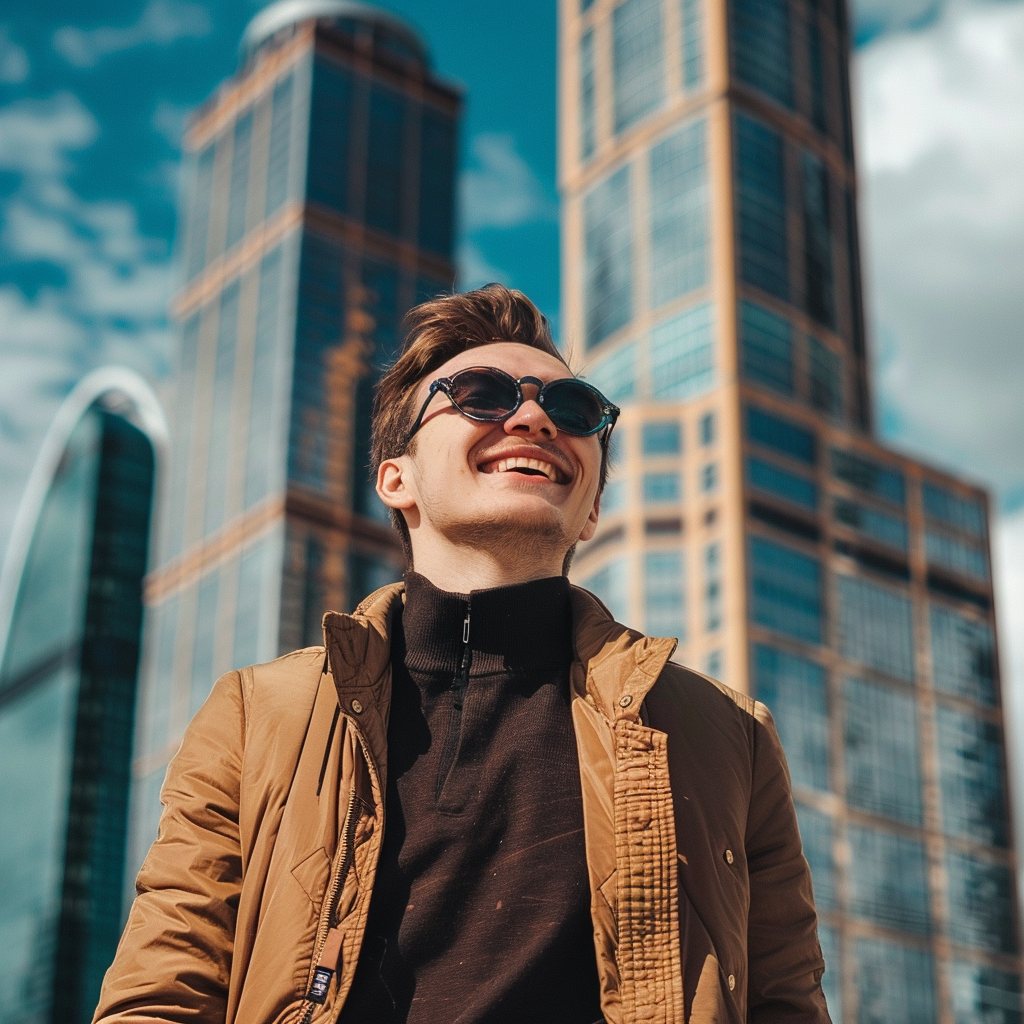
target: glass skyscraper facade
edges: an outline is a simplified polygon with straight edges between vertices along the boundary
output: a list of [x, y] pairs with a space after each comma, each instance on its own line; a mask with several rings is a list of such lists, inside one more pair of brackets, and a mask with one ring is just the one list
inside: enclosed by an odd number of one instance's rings
[[63, 404], [47, 436], [21, 506], [0, 583], [0, 1020], [6, 1024], [86, 1024], [92, 1017], [104, 973], [114, 954], [122, 926], [121, 897], [126, 848], [131, 757], [142, 624], [142, 586], [147, 564], [155, 475], [167, 439], [156, 397], [142, 380], [124, 369], [102, 369], [87, 376]]
[[833, 1021], [862, 1024], [1020, 1024], [1022, 966], [991, 572], [987, 495], [978, 487], [889, 449], [874, 435], [862, 301], [848, 70], [849, 34], [843, 0], [560, 0], [560, 175], [563, 198], [563, 335], [593, 382], [624, 409], [612, 442], [614, 464], [596, 536], [578, 552], [573, 577], [602, 596], [617, 618], [651, 633], [680, 637], [678, 659], [764, 701], [773, 711], [788, 756], [805, 850], [813, 875], [827, 970], [824, 983]]
[[180, 334], [169, 480], [161, 510], [161, 551], [146, 584], [147, 620], [142, 701], [135, 757], [129, 885], [157, 830], [160, 785], [186, 725], [222, 672], [322, 641], [320, 618], [327, 608], [345, 609], [402, 572], [402, 552], [368, 476], [369, 419], [374, 381], [397, 352], [401, 318], [413, 304], [453, 287], [454, 188], [461, 93], [434, 76], [424, 46], [409, 28], [381, 10], [343, 0], [284, 0], [260, 11], [244, 34], [240, 69], [196, 113], [185, 140], [190, 174], [180, 247], [184, 284], [174, 303]]

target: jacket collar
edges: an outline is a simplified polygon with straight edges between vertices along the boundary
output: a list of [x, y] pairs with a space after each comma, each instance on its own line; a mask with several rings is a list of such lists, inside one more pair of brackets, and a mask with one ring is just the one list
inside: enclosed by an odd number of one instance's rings
[[[636, 719], [642, 702], [676, 648], [675, 639], [647, 637], [616, 622], [606, 607], [589, 592], [575, 586], [571, 590], [575, 661], [571, 677], [576, 694], [594, 704], [611, 723], [621, 718]], [[390, 624], [393, 613], [404, 598], [404, 583], [395, 583], [380, 589], [366, 598], [351, 615], [328, 611], [323, 620], [328, 664], [337, 689], [342, 710], [357, 715], [370, 744], [385, 743], [390, 699]]]

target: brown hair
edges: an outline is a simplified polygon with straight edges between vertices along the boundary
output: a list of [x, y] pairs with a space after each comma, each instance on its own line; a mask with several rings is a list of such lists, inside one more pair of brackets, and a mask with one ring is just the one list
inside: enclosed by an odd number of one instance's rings
[[[518, 342], [544, 351], [563, 362], [571, 375], [571, 368], [553, 341], [548, 320], [523, 292], [492, 283], [475, 290], [459, 294], [441, 295], [411, 309], [403, 321], [405, 337], [399, 356], [377, 384], [372, 415], [371, 450], [371, 470], [374, 476], [384, 460], [406, 454], [416, 441], [407, 436], [412, 421], [417, 386], [427, 376], [454, 356], [470, 349], [501, 341]], [[391, 520], [401, 536], [407, 560], [412, 563], [410, 536], [405, 519], [399, 510], [390, 509]], [[602, 458], [598, 494], [603, 490], [608, 470], [608, 431], [602, 434]]]

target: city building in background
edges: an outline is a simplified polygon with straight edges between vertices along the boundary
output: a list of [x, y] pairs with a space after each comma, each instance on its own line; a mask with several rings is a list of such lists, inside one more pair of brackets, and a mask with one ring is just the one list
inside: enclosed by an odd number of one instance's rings
[[402, 572], [402, 552], [368, 475], [369, 420], [374, 381], [400, 345], [400, 319], [412, 305], [453, 286], [454, 186], [461, 93], [434, 76], [425, 47], [407, 26], [381, 10], [341, 0], [281, 0], [257, 14], [242, 39], [239, 70], [195, 114], [184, 141], [190, 172], [180, 253], [184, 282], [174, 304], [180, 335], [169, 481], [161, 511], [161, 549], [146, 584], [147, 623], [139, 728], [136, 740], [128, 887], [157, 830], [160, 783], [190, 719], [222, 672], [322, 641], [321, 617], [328, 608], [345, 609]]
[[167, 430], [158, 401], [146, 383], [129, 369], [103, 368], [86, 376], [62, 404], [49, 430], [19, 508], [0, 579], [0, 1019], [21, 1024], [86, 1024], [92, 1017], [104, 973], [114, 954], [122, 927], [121, 898], [126, 848], [132, 743], [143, 616], [142, 596], [155, 483], [167, 447]]
[[623, 408], [598, 533], [577, 555], [573, 577], [602, 596], [617, 617], [650, 633], [680, 637], [678, 659], [765, 701], [773, 711], [789, 758], [805, 851], [812, 868], [826, 961], [825, 990], [836, 1023], [1020, 1024], [1021, 958], [991, 571], [987, 495], [975, 486], [887, 448], [874, 434], [860, 272], [848, 65], [849, 32], [843, 0], [560, 0], [560, 183], [563, 199], [563, 339], [596, 385]]

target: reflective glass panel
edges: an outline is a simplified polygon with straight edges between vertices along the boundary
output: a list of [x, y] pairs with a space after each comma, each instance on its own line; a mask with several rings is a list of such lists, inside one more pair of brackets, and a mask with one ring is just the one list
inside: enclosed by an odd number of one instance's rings
[[601, 496], [601, 513], [606, 515], [621, 511], [626, 505], [628, 495], [627, 490], [627, 481], [622, 479], [608, 481]]
[[833, 286], [831, 221], [829, 206], [828, 177], [824, 162], [805, 150], [802, 155], [802, 185], [805, 306], [810, 316], [828, 328], [835, 325], [835, 300]]
[[271, 129], [266, 182], [265, 205], [265, 216], [269, 217], [282, 206], [289, 194], [289, 187], [292, 120], [293, 78], [289, 75], [276, 85], [273, 92], [271, 112]]
[[584, 226], [584, 297], [587, 347], [591, 347], [629, 322], [632, 317], [632, 261], [629, 165], [625, 165], [591, 188], [583, 200]]
[[583, 160], [589, 159], [593, 154], [596, 144], [595, 84], [594, 35], [592, 30], [588, 30], [581, 36], [579, 47], [580, 103], [580, 153]]
[[736, 156], [738, 224], [741, 278], [746, 282], [785, 300], [789, 298], [788, 248], [784, 154], [782, 136], [761, 123], [743, 115], [736, 115]]
[[793, 106], [790, 29], [789, 13], [787, 0], [733, 0], [731, 25], [732, 29], [732, 50], [735, 76], [742, 82], [761, 91], [786, 106]]
[[661, 0], [626, 0], [614, 9], [612, 19], [612, 63], [614, 98], [614, 131], [619, 133], [659, 107], [664, 97], [664, 35]]
[[[828, 815], [797, 801], [796, 809], [804, 855], [811, 869], [816, 908], [833, 910], [837, 904], [832, 819]], [[826, 967], [829, 959], [826, 953]]]
[[[841, 997], [842, 981], [842, 963], [839, 936], [835, 929], [818, 923], [818, 935], [825, 964], [825, 971], [821, 982], [832, 1024], [842, 1024], [842, 1001]], [[815, 895], [817, 903], [817, 882], [815, 877]]]
[[705, 70], [703, 0], [682, 0], [683, 46], [683, 77], [684, 87], [688, 92], [699, 89], [704, 84]]
[[939, 771], [941, 787], [943, 828], [947, 835], [1004, 847], [1009, 844], [1009, 827], [1005, 786], [1006, 769], [1002, 732], [998, 725], [969, 714], [940, 705], [936, 710]]
[[240, 283], [236, 279], [221, 292], [212, 395], [212, 404], [209, 417], [204, 525], [204, 536], [214, 533], [223, 524], [225, 505], [232, 417], [233, 393], [239, 317]]
[[351, 213], [349, 198], [349, 174], [352, 96], [353, 88], [351, 72], [336, 62], [318, 55], [314, 58], [310, 121], [309, 154], [307, 165], [307, 199], [343, 214]]
[[821, 571], [819, 561], [787, 546], [759, 537], [751, 537], [751, 564], [752, 618], [756, 623], [813, 643], [821, 642], [823, 618], [821, 591]]
[[986, 536], [986, 520], [984, 504], [978, 500], [961, 496], [928, 480], [922, 483], [922, 497], [926, 516], [952, 528], [967, 532], [979, 537]]
[[629, 567], [628, 558], [621, 557], [611, 561], [600, 570], [584, 580], [582, 586], [594, 594], [606, 605], [616, 621], [626, 623], [629, 611]]
[[882, 940], [862, 938], [856, 941], [856, 975], [859, 1000], [858, 1024], [935, 1024], [934, 968], [931, 953]]
[[225, 245], [225, 249], [229, 249], [241, 239], [245, 232], [248, 194], [249, 168], [253, 128], [253, 114], [251, 110], [238, 117], [234, 127], [230, 179], [230, 187]]
[[883, 465], [856, 453], [836, 449], [832, 449], [831, 456], [833, 476], [871, 495], [882, 498], [902, 506], [905, 501], [905, 487], [904, 476], [899, 470]]
[[644, 455], [651, 456], [680, 454], [682, 450], [682, 429], [678, 421], [654, 421], [644, 423], [642, 429], [642, 450]]
[[613, 353], [596, 361], [588, 370], [584, 377], [596, 387], [611, 401], [617, 403], [633, 397], [636, 393], [638, 368], [637, 370], [638, 346], [636, 342], [629, 342], [616, 349]]
[[747, 437], [750, 441], [772, 449], [791, 458], [814, 465], [816, 459], [816, 450], [815, 437], [813, 433], [795, 423], [749, 405], [746, 410]]
[[401, 227], [403, 172], [403, 136], [405, 124], [405, 103], [400, 93], [375, 84], [371, 89], [365, 218], [369, 226], [393, 235], [399, 234]]
[[809, 374], [808, 387], [810, 404], [816, 409], [834, 418], [841, 418], [843, 410], [842, 387], [842, 358], [816, 339], [808, 337], [808, 366]]
[[960, 539], [946, 533], [928, 529], [925, 535], [926, 556], [929, 564], [973, 577], [980, 581], [988, 581], [988, 561], [985, 549], [982, 545]]
[[747, 457], [747, 470], [748, 482], [752, 487], [812, 510], [817, 509], [817, 488], [813, 481], [757, 457]]
[[179, 597], [175, 594], [147, 612], [148, 618], [147, 629], [154, 642], [151, 665], [148, 674], [149, 687], [145, 707], [145, 727], [141, 732], [141, 749], [137, 751], [137, 755], [147, 755], [159, 750], [169, 742], [171, 709], [175, 693], [175, 657], [177, 634]]
[[214, 664], [217, 635], [217, 610], [219, 571], [215, 569], [203, 579], [198, 588], [192, 662], [192, 672], [190, 696], [190, 716], [195, 714], [211, 692], [214, 682]]
[[949, 932], [952, 941], [960, 945], [1009, 954], [1017, 953], [1014, 904], [1016, 896], [1012, 873], [1007, 866], [986, 861], [958, 852], [948, 851], [946, 857]]
[[914, 825], [921, 825], [923, 813], [920, 766], [918, 725], [916, 702], [912, 695], [861, 679], [849, 677], [844, 680], [844, 731], [847, 799], [850, 805], [869, 812]]
[[175, 362], [173, 419], [171, 427], [171, 461], [169, 486], [167, 490], [164, 535], [164, 559], [170, 559], [180, 553], [184, 540], [185, 519], [190, 466], [192, 462], [192, 440], [198, 348], [201, 317], [197, 312], [182, 324], [179, 351]]
[[906, 521], [863, 504], [843, 498], [835, 498], [833, 502], [833, 516], [836, 521], [858, 531], [873, 540], [893, 547], [905, 552], [908, 548], [908, 534]]
[[699, 430], [700, 434], [700, 441], [701, 445], [706, 446], [713, 444], [715, 439], [715, 418], [714, 413], [706, 413], [701, 417]]
[[213, 174], [216, 150], [216, 143], [212, 142], [201, 151], [196, 159], [192, 172], [192, 181], [191, 204], [189, 212], [185, 262], [185, 277], [189, 281], [202, 270], [206, 263], [210, 206], [213, 186]]
[[920, 841], [872, 828], [850, 825], [847, 833], [850, 846], [849, 880], [851, 889], [850, 908], [854, 915], [895, 930], [924, 935], [930, 931], [930, 919], [925, 848]]
[[644, 554], [645, 588], [645, 625], [648, 635], [674, 637], [682, 641], [686, 639], [685, 616], [685, 575], [683, 555], [681, 551], [651, 551]]
[[656, 325], [651, 331], [650, 350], [651, 395], [656, 399], [668, 401], [692, 398], [710, 389], [715, 381], [713, 322], [713, 307], [708, 303], [688, 309]]
[[950, 964], [950, 978], [955, 1024], [1022, 1024], [1021, 976], [979, 964], [959, 961]]
[[680, 473], [648, 473], [643, 475], [642, 484], [644, 502], [648, 504], [669, 503], [675, 503], [680, 501], [682, 497], [682, 481]]
[[907, 597], [862, 578], [840, 576], [838, 580], [841, 650], [844, 657], [906, 681], [914, 679], [914, 645], [911, 603]]
[[[794, 784], [824, 791], [829, 789], [828, 720], [826, 675], [824, 668], [816, 662], [759, 643], [754, 648], [754, 696], [771, 710], [784, 748]], [[831, 841], [830, 837], [828, 860], [831, 873]], [[815, 891], [820, 888], [815, 872]]]
[[649, 182], [651, 269], [651, 305], [656, 307], [707, 284], [709, 249], [709, 198], [706, 145], [706, 120], [700, 119], [685, 126], [651, 148], [649, 155]]
[[708, 632], [718, 631], [722, 624], [723, 597], [722, 592], [722, 568], [721, 545], [717, 543], [706, 545], [704, 552], [705, 588], [705, 625]]
[[931, 639], [932, 671], [934, 685], [940, 691], [993, 706], [997, 703], [995, 685], [995, 653], [992, 629], [988, 623], [972, 620], [942, 605], [931, 605], [929, 615]]
[[792, 328], [788, 321], [755, 304], [744, 301], [740, 303], [740, 324], [743, 374], [749, 379], [785, 394], [793, 394], [793, 373]]

